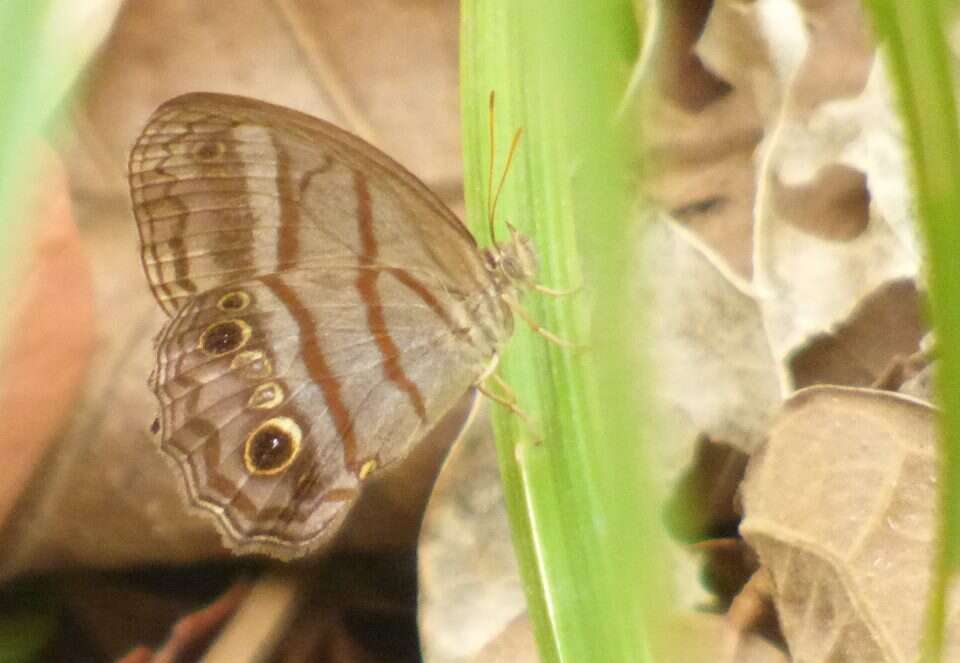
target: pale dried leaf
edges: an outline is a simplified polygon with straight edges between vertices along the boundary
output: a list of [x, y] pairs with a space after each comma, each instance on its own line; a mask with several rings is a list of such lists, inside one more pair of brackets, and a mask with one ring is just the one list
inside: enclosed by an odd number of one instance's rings
[[[813, 387], [798, 392], [787, 403], [771, 430], [769, 443], [751, 458], [742, 494], [745, 517], [740, 530], [773, 577], [779, 620], [794, 658], [798, 663], [869, 661], [880, 663], [918, 660], [934, 547], [937, 469], [936, 456], [936, 412], [928, 405], [891, 392], [835, 387]], [[949, 614], [950, 633], [945, 661], [960, 657], [957, 601]]]
[[672, 478], [688, 465], [693, 456], [694, 446], [701, 435], [724, 442], [749, 454], [761, 440], [771, 416], [780, 402], [775, 366], [770, 354], [759, 308], [753, 297], [740, 291], [672, 223], [650, 223], [646, 232], [641, 263], [646, 271], [649, 290], [642, 301], [650, 302], [649, 322], [654, 343], [653, 359], [656, 371], [659, 396], [669, 409], [675, 429], [674, 443], [657, 446], [663, 457], [663, 470]]
[[472, 659], [470, 663], [538, 663], [540, 659], [539, 654], [528, 615], [524, 612], [513, 620]]

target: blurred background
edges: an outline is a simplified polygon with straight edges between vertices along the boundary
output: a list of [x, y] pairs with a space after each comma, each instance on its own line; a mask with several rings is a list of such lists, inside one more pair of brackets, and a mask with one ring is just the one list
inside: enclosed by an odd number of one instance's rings
[[[153, 338], [164, 321], [143, 276], [127, 184], [128, 151], [152, 111], [170, 97], [196, 90], [252, 96], [324, 118], [370, 141], [415, 173], [460, 216], [464, 215], [458, 41], [461, 20], [456, 0], [298, 0], [14, 2], [0, 8], [0, 84], [12, 92], [0, 109], [0, 201], [5, 211], [0, 242], [0, 417], [0, 661], [278, 661], [483, 663], [537, 660], [510, 538], [486, 410], [469, 421], [469, 396], [399, 470], [372, 485], [330, 546], [308, 560], [286, 566], [232, 556], [208, 522], [191, 514], [148, 432], [158, 406], [145, 381], [154, 365]], [[666, 426], [654, 445], [652, 472], [669, 501], [654, 506], [669, 533], [675, 609], [660, 626], [667, 639], [682, 643], [665, 661], [905, 661], [918, 651], [936, 526], [932, 339], [923, 311], [922, 257], [906, 147], [888, 74], [860, 0], [696, 0], [637, 3], [632, 27], [644, 36], [632, 62], [613, 61], [624, 84], [623, 105], [609, 123], [638, 130], [623, 179], [638, 202], [627, 220], [636, 270], [624, 284], [649, 322], [635, 343], [650, 358], [652, 390]], [[579, 220], [587, 250], [594, 219]]]

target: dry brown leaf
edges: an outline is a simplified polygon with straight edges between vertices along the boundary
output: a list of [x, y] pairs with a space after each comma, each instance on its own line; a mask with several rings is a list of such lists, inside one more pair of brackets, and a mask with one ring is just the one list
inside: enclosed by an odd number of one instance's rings
[[[855, 96], [862, 91], [873, 60], [874, 46], [862, 3], [847, 0], [794, 0], [802, 19], [807, 43], [806, 52], [791, 84], [790, 102], [797, 116], [811, 112], [823, 103], [836, 99]], [[773, 31], [777, 26], [770, 25]]]
[[735, 499], [747, 461], [747, 454], [727, 445], [704, 438], [698, 441], [694, 457], [687, 470], [675, 481], [671, 495], [664, 509], [664, 520], [671, 534], [682, 542], [691, 543], [732, 535], [741, 516], [735, 506]]
[[82, 75], [84, 65], [92, 59], [113, 26], [124, 0], [87, 0], [83, 3], [70, 0], [54, 0], [44, 13], [45, 27], [42, 35], [45, 43], [34, 44], [42, 61], [44, 50], [53, 51], [53, 61], [47, 63], [57, 73], [48, 81], [54, 87], [46, 92], [51, 98], [62, 99]]
[[922, 314], [920, 297], [912, 280], [902, 280], [889, 283], [863, 299], [851, 315], [831, 333], [817, 335], [789, 358], [790, 375], [794, 386], [798, 389], [815, 384], [832, 384], [846, 386], [872, 386], [898, 357], [907, 357], [918, 352], [926, 327]]
[[691, 545], [691, 549], [703, 558], [702, 571], [703, 582], [715, 599], [710, 605], [700, 607], [714, 609], [729, 609], [758, 570], [758, 561], [755, 553], [740, 537], [719, 537], [705, 540]]
[[648, 75], [655, 88], [651, 107], [643, 110], [642, 127], [650, 158], [654, 163], [653, 176], [643, 184], [646, 194], [698, 237], [708, 255], [733, 278], [748, 282], [752, 274], [753, 214], [756, 173], [754, 154], [764, 134], [764, 117], [777, 95], [777, 86], [766, 46], [759, 38], [756, 12], [742, 3], [725, 0], [713, 3], [691, 0], [682, 3], [660, 2], [654, 10], [663, 15], [650, 62], [653, 68]]
[[[65, 627], [44, 661], [113, 661], [125, 656], [149, 654], [151, 663], [174, 660], [176, 652], [202, 650], [245, 594], [245, 581], [224, 566], [214, 572], [208, 567], [206, 574], [196, 569], [156, 569], [134, 573], [93, 572], [56, 575], [56, 589], [62, 603], [62, 623]], [[155, 650], [168, 653], [160, 660], [154, 661]]]
[[[141, 270], [125, 175], [129, 147], [151, 111], [161, 102], [184, 91], [205, 90], [246, 94], [303, 109], [365, 134], [420, 175], [456, 207], [461, 199], [456, 45], [457, 5], [444, 0], [304, 3], [287, 0], [245, 0], [229, 3], [200, 3], [178, 0], [167, 3], [126, 2], [87, 76], [82, 95], [73, 108], [74, 130], [60, 141], [70, 149], [67, 164], [85, 250], [93, 268], [97, 342], [82, 399], [65, 434], [41, 471], [34, 475], [0, 546], [0, 576], [66, 565], [110, 566], [157, 561], [178, 562], [227, 554], [207, 522], [188, 513], [179, 494], [179, 480], [157, 452], [147, 430], [158, 406], [145, 383], [154, 363], [151, 340], [164, 323]], [[415, 539], [418, 517], [447, 439], [426, 446], [422, 460], [410, 463], [416, 474], [397, 474], [369, 491], [369, 502], [358, 507], [346, 546], [410, 546]], [[61, 308], [60, 297], [48, 299]]]
[[183, 92], [208, 91], [248, 95], [295, 108], [329, 120], [371, 140], [454, 203], [461, 199], [457, 75], [457, 4], [441, 0], [414, 2], [375, 0], [359, 4], [345, 0], [308, 4], [291, 0], [240, 0], [229, 3], [198, 3], [187, 0], [173, 0], [159, 5], [147, 2], [127, 2], [88, 77], [83, 100], [74, 109], [76, 124], [70, 168], [78, 194], [106, 200], [121, 221], [130, 223], [125, 174], [129, 150], [149, 114], [162, 102]]
[[[891, 392], [837, 387], [811, 387], [793, 395], [772, 427], [768, 444], [752, 457], [742, 491], [745, 517], [740, 529], [774, 579], [776, 604], [782, 628], [795, 661], [807, 663], [853, 661], [898, 662], [918, 660], [934, 547], [937, 469], [936, 455], [936, 412], [929, 405]], [[945, 661], [960, 657], [960, 639], [950, 636]], [[957, 634], [957, 603], [949, 614], [950, 633]]]

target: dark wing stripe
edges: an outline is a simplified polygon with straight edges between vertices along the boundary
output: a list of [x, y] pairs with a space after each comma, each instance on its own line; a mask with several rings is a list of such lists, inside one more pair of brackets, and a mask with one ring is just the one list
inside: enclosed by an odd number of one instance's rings
[[401, 268], [386, 268], [385, 271], [393, 276], [397, 281], [417, 295], [445, 324], [452, 334], [462, 339], [469, 339], [468, 330], [455, 324], [439, 301], [426, 286], [408, 271]]
[[289, 154], [277, 138], [275, 134], [271, 132], [271, 141], [276, 154], [277, 162], [276, 182], [280, 212], [280, 226], [278, 231], [277, 270], [283, 270], [286, 266], [295, 265], [299, 255], [299, 233], [300, 221], [298, 192], [294, 190]]
[[[217, 165], [221, 166], [225, 163], [245, 163], [237, 154], [234, 144], [226, 139], [232, 126], [221, 118], [209, 114], [191, 121], [178, 119], [181, 113], [174, 109], [168, 112], [157, 112], [131, 152], [129, 167], [132, 195], [141, 238], [141, 259], [155, 297], [165, 311], [172, 316], [179, 307], [184, 295], [174, 291], [178, 288], [188, 295], [196, 292], [198, 286], [190, 276], [190, 258], [184, 237], [192, 235], [188, 228], [197, 210], [192, 210], [183, 197], [174, 193], [176, 188], [191, 180], [207, 180], [212, 173], [196, 178], [182, 178], [175, 173], [186, 168], [197, 168], [196, 164], [190, 163], [185, 166], [167, 166], [170, 160], [176, 158], [188, 158], [188, 153], [175, 148], [190, 145], [192, 140], [201, 141], [215, 140], [226, 148]], [[164, 242], [172, 252], [173, 260], [161, 260], [158, 251], [160, 243], [156, 241], [155, 227], [158, 222], [169, 219], [175, 223], [170, 239]], [[172, 123], [182, 124], [185, 130], [162, 141], [156, 132], [150, 132], [150, 128]], [[240, 181], [238, 185], [231, 186], [230, 192], [246, 193], [245, 177], [232, 179]], [[206, 121], [217, 128], [203, 133], [195, 129]], [[165, 272], [165, 263], [172, 263], [173, 275], [172, 280]], [[231, 233], [246, 232], [252, 240], [252, 229], [231, 229]], [[161, 214], [156, 211], [166, 208]], [[203, 194], [199, 191], [190, 194]]]
[[306, 171], [301, 178], [299, 186], [299, 197], [302, 199], [306, 190], [307, 190], [316, 176], [324, 173], [330, 169], [333, 165], [333, 158], [328, 154], [323, 154], [323, 162], [319, 165]]
[[[331, 143], [331, 151], [336, 144], [338, 149], [333, 151], [348, 165], [355, 157], [356, 145], [351, 145], [350, 141], [368, 148], [366, 152], [358, 151], [370, 161], [365, 166], [372, 165], [379, 169], [384, 181], [393, 182], [409, 196], [416, 198], [422, 203], [428, 205], [435, 214], [444, 220], [446, 224], [461, 236], [473, 250], [477, 250], [476, 240], [467, 228], [440, 199], [405, 168], [377, 149], [327, 123], [323, 123], [326, 134]], [[436, 249], [420, 235], [415, 238], [421, 250], [441, 269], [443, 264]], [[477, 287], [481, 287], [481, 283], [476, 280], [475, 275], [471, 274]], [[410, 230], [417, 231], [416, 226]]]
[[356, 456], [357, 441], [349, 412], [344, 402], [339, 380], [333, 377], [331, 369], [320, 347], [316, 331], [316, 322], [309, 310], [305, 307], [296, 294], [278, 275], [266, 275], [260, 279], [286, 307], [294, 319], [299, 329], [301, 353], [311, 379], [321, 390], [344, 448], [344, 457], [347, 465], [352, 467]]
[[[159, 256], [157, 246], [154, 241], [153, 216], [151, 208], [156, 201], [167, 198], [177, 211], [169, 215], [175, 218], [176, 238], [169, 241], [169, 247], [178, 260], [174, 265], [176, 279], [187, 292], [193, 292], [195, 287], [191, 281], [185, 279], [185, 264], [181, 261], [182, 255], [186, 251], [183, 240], [180, 238], [186, 226], [186, 219], [189, 213], [187, 206], [178, 198], [169, 196], [169, 191], [175, 181], [163, 168], [168, 157], [160, 158], [152, 169], [154, 174], [165, 178], [162, 187], [163, 192], [155, 198], [148, 199], [144, 194], [145, 171], [140, 170], [144, 162], [143, 152], [148, 148], [143, 143], [150, 139], [144, 135], [132, 151], [128, 168], [132, 178], [139, 186], [132, 190], [134, 201], [134, 210], [141, 239], [141, 263], [150, 283], [155, 298], [167, 314], [172, 316], [177, 308], [166, 303], [174, 298], [170, 280], [166, 279], [156, 262]], [[168, 142], [160, 146], [169, 153]]]
[[[420, 419], [426, 422], [426, 413], [423, 397], [418, 387], [406, 374], [399, 362], [400, 352], [395, 343], [386, 324], [377, 286], [379, 270], [363, 269], [357, 277], [356, 284], [360, 296], [366, 307], [369, 332], [376, 339], [378, 348], [384, 361], [383, 366], [384, 377], [393, 383], [406, 394]], [[358, 171], [353, 171], [354, 188], [357, 201], [358, 230], [361, 242], [360, 265], [375, 265], [378, 251], [373, 228], [372, 204], [369, 189], [364, 175]]]
[[[184, 429], [199, 438], [207, 440], [202, 450], [207, 474], [207, 483], [218, 495], [229, 499], [230, 503], [247, 518], [255, 518], [257, 511], [256, 507], [250, 499], [238, 489], [236, 485], [219, 472], [221, 447], [219, 432], [214, 424], [204, 420], [194, 419], [185, 423]], [[193, 463], [186, 462], [186, 466], [194, 475], [194, 485], [201, 486]], [[200, 494], [196, 496], [205, 503], [218, 506], [215, 502]]]
[[[287, 123], [290, 133], [297, 136], [306, 143], [316, 140], [316, 133], [321, 133], [326, 140], [337, 145], [342, 153], [349, 155], [361, 154], [368, 163], [376, 166], [389, 176], [391, 180], [400, 183], [409, 193], [425, 203], [471, 246], [476, 246], [476, 242], [469, 230], [443, 202], [440, 198], [404, 167], [393, 159], [365, 141], [328, 122], [294, 110], [271, 105], [239, 96], [207, 93], [195, 93], [172, 100], [166, 104], [177, 103], [198, 111], [202, 110], [216, 117], [223, 113], [223, 107], [246, 111], [248, 121], [258, 125], [268, 124], [270, 120], [280, 116]], [[264, 106], [270, 106], [270, 114], [264, 114]]]

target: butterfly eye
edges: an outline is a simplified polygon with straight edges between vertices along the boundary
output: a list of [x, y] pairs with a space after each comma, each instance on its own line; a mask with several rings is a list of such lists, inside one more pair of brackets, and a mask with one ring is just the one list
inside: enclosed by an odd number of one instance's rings
[[242, 320], [230, 320], [211, 324], [202, 334], [199, 341], [199, 347], [205, 353], [211, 356], [221, 356], [236, 351], [246, 344], [252, 333], [250, 326]]
[[523, 271], [518, 261], [513, 256], [505, 256], [502, 262], [502, 268], [505, 274], [512, 280], [521, 280], [525, 277]]
[[250, 297], [246, 292], [238, 290], [224, 294], [217, 302], [217, 306], [221, 311], [228, 312], [234, 312], [243, 310], [250, 304]]
[[248, 436], [244, 449], [244, 463], [250, 473], [256, 475], [274, 475], [288, 468], [299, 452], [302, 436], [302, 432], [298, 424], [288, 417], [275, 417], [263, 423]]

